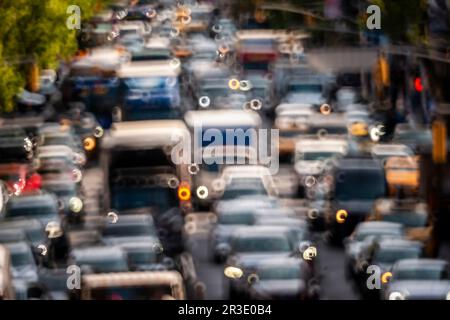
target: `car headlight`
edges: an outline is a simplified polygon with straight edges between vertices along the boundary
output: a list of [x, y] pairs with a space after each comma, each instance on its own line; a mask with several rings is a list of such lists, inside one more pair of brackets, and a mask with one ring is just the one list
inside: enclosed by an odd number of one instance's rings
[[237, 267], [229, 266], [225, 268], [224, 271], [225, 276], [231, 279], [238, 279], [242, 277], [243, 275], [243, 270]]
[[81, 199], [77, 197], [72, 197], [69, 201], [69, 207], [71, 211], [75, 213], [79, 213], [83, 208], [83, 203]]
[[446, 300], [450, 300], [450, 291], [449, 291], [446, 296]]
[[74, 163], [78, 165], [83, 166], [86, 164], [86, 156], [84, 154], [75, 152], [73, 155]]
[[94, 150], [96, 146], [96, 142], [95, 138], [92, 137], [88, 137], [83, 140], [84, 148], [86, 151], [90, 151]]
[[406, 298], [404, 294], [400, 292], [391, 292], [389, 295], [388, 299], [391, 300], [405, 300], [405, 298]]
[[61, 226], [58, 222], [53, 221], [49, 221], [51, 222], [48, 222], [45, 228], [45, 230], [48, 234], [48, 238], [57, 238], [61, 236], [62, 236], [63, 232]]
[[82, 178], [82, 174], [80, 170], [78, 169], [73, 169], [72, 172], [73, 177], [74, 181], [78, 183], [79, 182], [81, 182]]

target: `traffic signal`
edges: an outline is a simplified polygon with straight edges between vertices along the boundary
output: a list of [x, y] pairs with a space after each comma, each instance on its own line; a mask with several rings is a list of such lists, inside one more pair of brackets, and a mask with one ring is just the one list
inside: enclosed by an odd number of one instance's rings
[[420, 93], [423, 92], [424, 88], [422, 80], [420, 77], [416, 77], [414, 80], [414, 85], [415, 91]]

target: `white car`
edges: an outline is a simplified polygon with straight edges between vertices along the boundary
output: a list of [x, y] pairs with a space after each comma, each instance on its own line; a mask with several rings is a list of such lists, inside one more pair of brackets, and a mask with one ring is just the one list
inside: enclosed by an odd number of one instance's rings
[[231, 199], [242, 196], [249, 195], [266, 195], [274, 197], [278, 196], [278, 192], [276, 188], [271, 174], [269, 168], [257, 165], [249, 166], [242, 165], [240, 166], [229, 166], [224, 169], [221, 177], [213, 182], [213, 188], [222, 192], [222, 199]]

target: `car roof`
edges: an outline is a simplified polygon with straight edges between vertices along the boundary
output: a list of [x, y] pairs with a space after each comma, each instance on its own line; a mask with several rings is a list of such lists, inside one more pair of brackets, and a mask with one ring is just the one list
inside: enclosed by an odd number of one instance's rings
[[166, 77], [175, 77], [179, 75], [180, 71], [180, 67], [173, 64], [172, 60], [150, 60], [146, 61], [134, 61], [127, 64], [122, 65], [120, 69], [117, 72], [118, 76], [122, 78], [147, 77], [157, 77], [161, 76]]
[[106, 149], [136, 147], [151, 148], [169, 145], [175, 145], [176, 142], [175, 135], [180, 143], [184, 139], [189, 143], [190, 134], [185, 125], [181, 120], [149, 120], [147, 121], [131, 121], [114, 123], [111, 129], [108, 133], [104, 135], [102, 143], [102, 148]]
[[418, 267], [421, 268], [421, 267], [425, 268], [429, 267], [434, 268], [439, 268], [443, 267], [448, 266], [448, 262], [444, 260], [438, 259], [421, 258], [419, 259], [404, 259], [397, 261], [396, 265], [395, 266], [396, 269], [413, 269]]
[[77, 260], [91, 259], [96, 260], [109, 259], [113, 258], [114, 259], [121, 259], [125, 256], [125, 252], [121, 248], [117, 246], [94, 246], [96, 247], [91, 247], [77, 248], [73, 249], [71, 253], [73, 257]]
[[248, 238], [265, 236], [268, 237], [285, 237], [287, 232], [289, 232], [290, 228], [283, 226], [245, 226], [238, 228], [234, 231], [232, 236], [235, 238]]
[[305, 39], [309, 37], [309, 35], [305, 33], [301, 32], [294, 32], [290, 33], [282, 30], [260, 29], [256, 29], [252, 30], [241, 30], [236, 32], [236, 36], [238, 40], [257, 39], [265, 39], [286, 40], [289, 38], [294, 37], [298, 39]]
[[398, 155], [402, 156], [404, 155], [408, 156], [413, 156], [414, 154], [411, 148], [406, 145], [402, 144], [377, 144], [373, 146], [372, 146], [371, 150], [372, 154], [377, 155]]
[[283, 256], [279, 256], [273, 257], [269, 256], [265, 257], [259, 255], [257, 259], [250, 255], [243, 255], [238, 258], [239, 262], [237, 263], [245, 268], [248, 267], [254, 268], [273, 267], [301, 267], [302, 261], [295, 257]]
[[107, 224], [107, 226], [113, 227], [116, 225], [138, 224], [154, 224], [154, 220], [152, 216], [149, 214], [128, 214], [124, 215], [120, 215], [120, 216], [116, 223], [112, 224]]
[[21, 218], [13, 218], [15, 219], [1, 220], [0, 223], [0, 229], [7, 228], [16, 229], [22, 229], [26, 230], [31, 229], [40, 229], [44, 226], [42, 224], [39, 220], [35, 219]]
[[183, 282], [181, 274], [176, 271], [152, 271], [150, 272], [129, 272], [119, 273], [97, 274], [93, 274], [83, 275], [83, 282], [87, 288], [98, 288], [116, 286], [131, 286], [151, 284], [179, 284]]
[[402, 224], [398, 223], [382, 221], [365, 221], [367, 222], [362, 222], [358, 224], [357, 229], [358, 231], [370, 229], [401, 229], [403, 228]]
[[225, 167], [223, 171], [223, 175], [235, 177], [246, 177], [270, 175], [270, 172], [268, 168], [264, 166], [258, 165], [230, 165]]
[[13, 197], [10, 199], [8, 203], [13, 203], [16, 205], [21, 205], [25, 206], [30, 205], [38, 205], [43, 203], [47, 203], [51, 202], [56, 204], [57, 200], [55, 196], [53, 194], [45, 192], [40, 192], [36, 194], [23, 194], [19, 196]]
[[419, 249], [424, 246], [423, 245], [423, 244], [417, 241], [408, 240], [404, 239], [381, 239], [378, 243], [378, 247], [384, 249], [388, 250], [392, 249], [394, 250], [399, 248], [410, 249]]
[[297, 141], [295, 146], [296, 150], [304, 152], [318, 152], [325, 151], [340, 152], [345, 153], [349, 148], [349, 144], [347, 140], [341, 139], [302, 139]]
[[185, 116], [185, 120], [188, 126], [192, 128], [195, 125], [199, 125], [207, 127], [237, 127], [241, 126], [258, 127], [261, 125], [261, 119], [257, 113], [252, 111], [236, 110], [203, 110], [201, 111], [188, 111]]

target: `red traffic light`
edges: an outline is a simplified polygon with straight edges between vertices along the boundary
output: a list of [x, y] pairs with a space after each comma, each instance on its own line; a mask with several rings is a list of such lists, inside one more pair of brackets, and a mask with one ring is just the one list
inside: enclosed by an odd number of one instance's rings
[[414, 85], [416, 91], [418, 92], [422, 92], [424, 88], [423, 83], [422, 85], [422, 80], [419, 76], [418, 78], [415, 78]]

